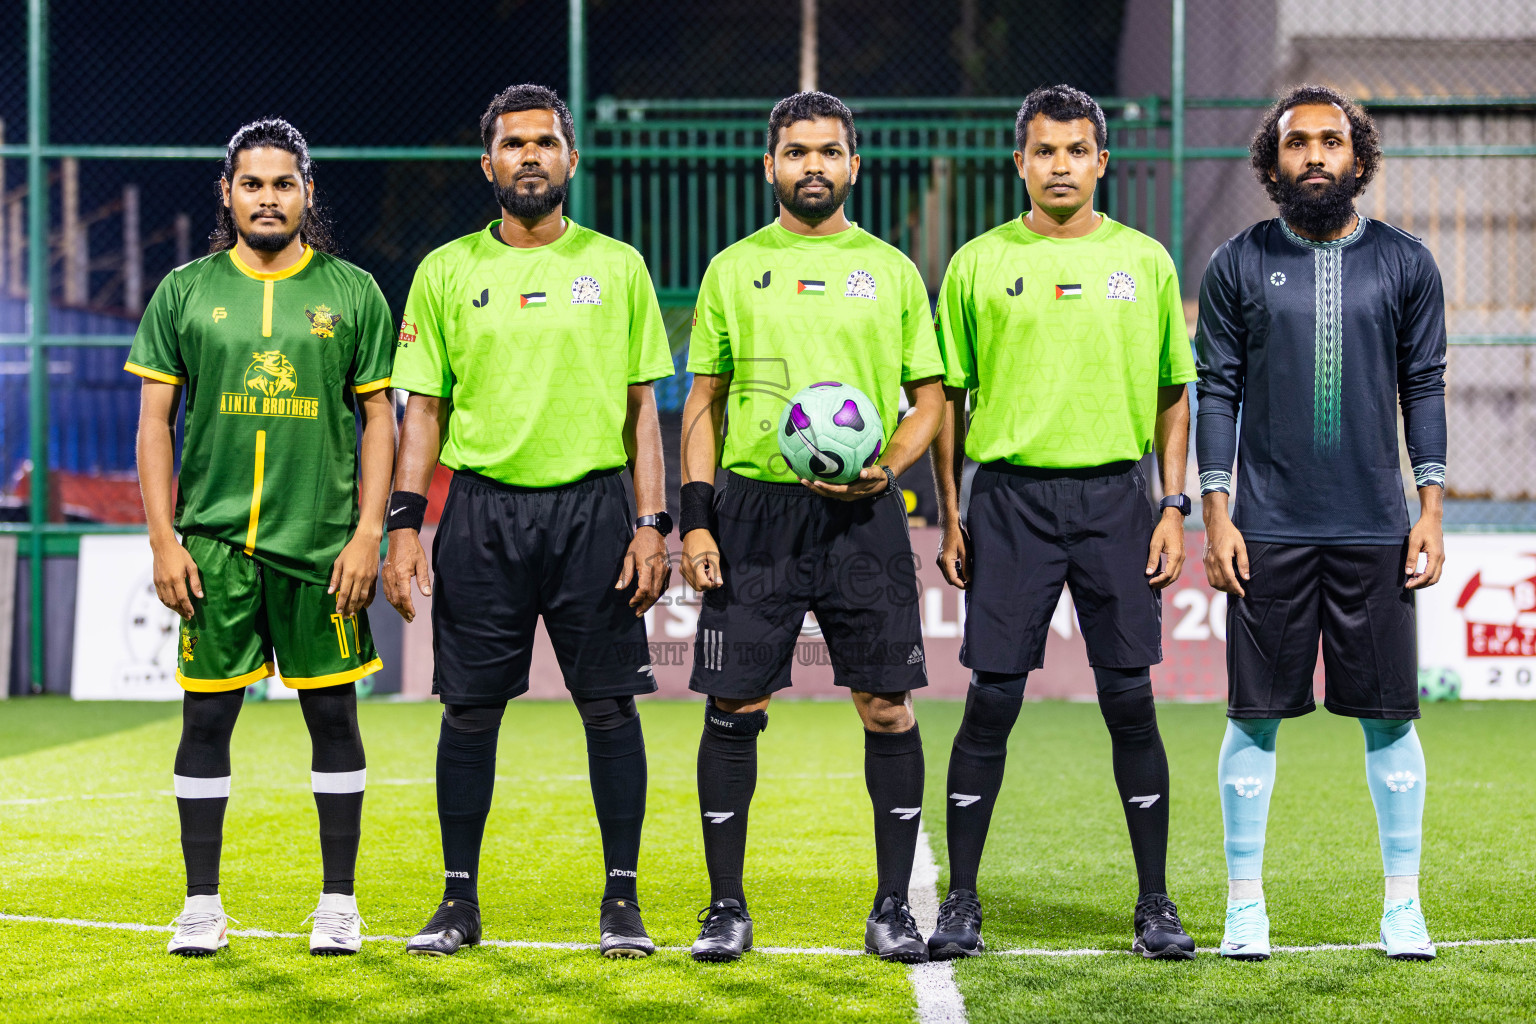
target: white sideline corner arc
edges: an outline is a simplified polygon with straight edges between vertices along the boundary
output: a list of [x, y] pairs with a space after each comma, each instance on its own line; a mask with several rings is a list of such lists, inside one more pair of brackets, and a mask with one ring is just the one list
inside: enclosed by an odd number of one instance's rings
[[[911, 979], [917, 1004], [917, 1016], [920, 1024], [966, 1024], [967, 1016], [963, 997], [954, 981], [952, 961], [916, 965], [911, 968]], [[909, 889], [910, 906], [920, 932], [927, 936], [935, 929], [940, 900], [937, 893], [938, 871], [925, 828], [920, 828]]]

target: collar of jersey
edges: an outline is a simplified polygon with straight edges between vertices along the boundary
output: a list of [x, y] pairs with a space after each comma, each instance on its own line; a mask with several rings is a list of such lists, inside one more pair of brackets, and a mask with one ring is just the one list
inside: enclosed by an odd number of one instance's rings
[[1097, 211], [1102, 221], [1088, 234], [1076, 237], [1066, 238], [1044, 235], [1034, 231], [1025, 222], [1023, 213], [1012, 220], [1013, 224], [1026, 241], [1041, 241], [1056, 244], [1074, 244], [1101, 241], [1109, 235], [1115, 222], [1107, 213]]
[[228, 250], [232, 261], [237, 270], [246, 276], [259, 281], [267, 282], [283, 280], [299, 273], [309, 264], [314, 254], [313, 247], [305, 245], [303, 254], [300, 260], [290, 267], [281, 271], [268, 273], [258, 271], [248, 266], [238, 256], [234, 247]]
[[812, 236], [799, 234], [784, 227], [776, 217], [770, 224], [770, 229], [782, 245], [808, 245], [812, 246], [848, 244], [858, 237], [860, 233], [857, 222], [850, 221], [848, 228], [830, 235]]
[[1277, 219], [1285, 236], [1294, 243], [1305, 248], [1326, 250], [1342, 248], [1358, 240], [1363, 235], [1363, 231], [1368, 219], [1363, 215], [1357, 214], [1357, 224], [1355, 229], [1342, 238], [1330, 241], [1316, 241], [1305, 238], [1295, 233], [1286, 223], [1283, 217]]
[[486, 229], [489, 242], [497, 251], [529, 256], [556, 250], [567, 244], [577, 232], [579, 226], [570, 216], [564, 216], [565, 230], [553, 241], [545, 245], [528, 248], [521, 248], [510, 245], [500, 238], [498, 228], [504, 218], [499, 218], [491, 222]]

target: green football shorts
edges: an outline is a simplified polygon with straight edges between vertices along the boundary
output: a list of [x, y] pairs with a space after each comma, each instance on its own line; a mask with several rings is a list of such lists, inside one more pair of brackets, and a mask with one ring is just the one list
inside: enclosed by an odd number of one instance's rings
[[217, 692], [239, 689], [274, 674], [274, 652], [284, 685], [298, 690], [351, 683], [382, 668], [369, 628], [366, 609], [346, 618], [336, 613], [336, 595], [328, 594], [326, 586], [305, 582], [267, 567], [229, 544], [190, 534], [183, 542], [198, 567], [205, 598], [193, 598], [194, 618], [182, 622], [176, 679], [186, 691]]

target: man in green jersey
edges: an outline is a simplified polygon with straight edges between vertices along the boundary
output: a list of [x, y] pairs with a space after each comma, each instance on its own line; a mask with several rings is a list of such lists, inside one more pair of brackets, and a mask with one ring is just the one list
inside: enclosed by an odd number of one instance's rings
[[[701, 961], [735, 960], [752, 944], [752, 928], [742, 881], [748, 811], [756, 780], [756, 746], [772, 693], [789, 685], [795, 645], [808, 611], [817, 614], [838, 684], [849, 688], [865, 728], [867, 785], [873, 803], [878, 889], [866, 928], [866, 951], [900, 962], [923, 962], [928, 951], [908, 909], [907, 891], [920, 822], [924, 759], [909, 692], [926, 684], [914, 565], [896, 476], [913, 464], [932, 440], [943, 413], [942, 370], [926, 290], [910, 259], [847, 220], [843, 207], [860, 169], [854, 120], [844, 103], [822, 92], [803, 92], [780, 101], [770, 114], [764, 168], [781, 207], [778, 220], [717, 254], [701, 285], [688, 363], [694, 377], [684, 414], [682, 480], [683, 569], [691, 586], [704, 593], [690, 687], [709, 696], [697, 765], [701, 816], [712, 894], [692, 956]], [[878, 462], [846, 486], [798, 480], [779, 451], [773, 426], [796, 391], [823, 380], [857, 386], [875, 402], [886, 430]], [[904, 386], [914, 409], [898, 426], [898, 402]], [[717, 496], [713, 485], [718, 465], [727, 471], [727, 484]]]
[[[1158, 242], [1093, 210], [1092, 194], [1108, 163], [1106, 122], [1100, 106], [1080, 90], [1056, 85], [1031, 92], [1017, 114], [1015, 163], [1030, 195], [1031, 210], [960, 248], [945, 275], [937, 313], [949, 398], [945, 422], [933, 449], [943, 531], [939, 563], [949, 583], [966, 591], [965, 633], [960, 658], [974, 672], [962, 724], [954, 742], [948, 776], [951, 887], [929, 945], [935, 959], [977, 954], [983, 949], [977, 870], [1004, 768], [1008, 736], [1020, 712], [1027, 673], [1042, 666], [1047, 632], [1065, 581], [1071, 588], [1112, 743], [1114, 775], [1127, 820], [1139, 881], [1133, 949], [1147, 958], [1192, 958], [1194, 947], [1165, 891], [1169, 772], [1155, 717], [1149, 666], [1162, 660], [1160, 591], [1179, 577], [1184, 559], [1183, 518], [1191, 508], [1183, 490], [1189, 417], [1185, 384], [1196, 377], [1175, 269]], [[1166, 497], [1154, 518], [1139, 460], [1156, 448]], [[979, 463], [963, 524], [959, 502], [962, 453]]]
[[[651, 381], [673, 375], [667, 337], [650, 278], [637, 251], [562, 216], [568, 183], [579, 162], [571, 113], [552, 89], [519, 84], [496, 96], [481, 119], [482, 167], [502, 209], [502, 219], [430, 253], [416, 272], [398, 338], [395, 386], [410, 393], [402, 430], [399, 472], [390, 507], [386, 595], [408, 620], [414, 616], [409, 580], [433, 598], [434, 686], [444, 705], [437, 764], [438, 805], [445, 866], [445, 891], [440, 907], [406, 948], [413, 953], [444, 956], [481, 939], [478, 863], [495, 777], [498, 730], [508, 701], [526, 692], [536, 624], [541, 615], [585, 727], [590, 778], [608, 874], [600, 906], [600, 950], [607, 957], [643, 957], [653, 950], [634, 900], [647, 780], [646, 755], [634, 696], [655, 691], [643, 615], [666, 588], [669, 575], [661, 438]], [[419, 538], [430, 480], [439, 460], [455, 472], [434, 544], [435, 589]], [[619, 473], [631, 468], [640, 516], [635, 519]]]
[[[143, 378], [138, 463], [158, 596], [183, 617], [177, 676], [186, 693], [174, 777], [187, 879], [187, 899], [168, 950], [183, 955], [207, 955], [227, 945], [227, 921], [218, 892], [222, 824], [230, 790], [230, 739], [247, 684], [277, 672], [296, 690], [313, 743], [312, 782], [319, 818], [324, 884], [309, 945], [313, 954], [353, 953], [360, 947], [360, 926], [353, 886], [366, 772], [356, 713], [355, 680], [380, 669], [365, 610], [373, 597], [394, 448], [395, 424], [390, 396], [392, 318], [373, 277], [330, 253], [330, 234], [314, 203], [312, 168], [304, 137], [284, 120], [264, 120], [243, 126], [228, 143], [221, 181], [223, 200], [209, 255], [172, 271], [157, 288], [133, 342], [126, 369]], [[180, 477], [174, 475], [174, 430], [182, 390], [187, 398]], [[359, 457], [356, 415], [364, 421]]]

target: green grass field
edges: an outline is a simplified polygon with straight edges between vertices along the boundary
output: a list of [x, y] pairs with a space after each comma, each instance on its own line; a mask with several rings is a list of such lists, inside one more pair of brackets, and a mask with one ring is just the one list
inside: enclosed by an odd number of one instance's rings
[[[981, 877], [989, 948], [1078, 951], [1075, 955], [986, 955], [953, 970], [970, 1021], [1505, 1021], [1530, 1015], [1536, 944], [1446, 947], [1434, 964], [1393, 963], [1371, 949], [1292, 951], [1262, 964], [1230, 964], [1207, 952], [1192, 963], [1148, 963], [1126, 955], [1135, 883], [1102, 722], [1092, 704], [1032, 703], [1021, 718]], [[861, 956], [755, 952], [736, 965], [697, 965], [676, 949], [643, 961], [603, 961], [593, 950], [480, 946], [447, 960], [407, 958], [399, 941], [370, 941], [356, 958], [309, 958], [303, 938], [237, 936], [218, 957], [189, 961], [164, 954], [165, 933], [0, 919], [0, 1020], [432, 1020], [460, 1021], [915, 1021], [917, 1008], [909, 970]], [[169, 769], [180, 726], [176, 705], [82, 705], [42, 698], [0, 703], [0, 914], [162, 926], [180, 910], [182, 877]], [[747, 872], [758, 946], [859, 948], [875, 876], [858, 720], [849, 704], [784, 702], [763, 739]], [[1430, 772], [1423, 887], [1431, 934], [1438, 940], [1530, 938], [1536, 809], [1525, 796], [1536, 705], [1432, 705], [1420, 727]], [[502, 733], [496, 802], [484, 850], [482, 893], [487, 939], [505, 941], [595, 943], [601, 865], [579, 720], [568, 704], [515, 703]], [[1357, 725], [1321, 714], [1283, 727], [1265, 878], [1276, 944], [1290, 946], [1373, 943], [1380, 906], [1380, 862]], [[304, 934], [320, 878], [306, 734], [293, 703], [247, 705], [237, 730], [221, 892], [238, 928]], [[438, 712], [436, 705], [366, 702], [361, 712], [370, 770], [357, 893], [372, 936], [409, 936], [435, 907], [441, 883], [432, 780]], [[652, 777], [640, 882], [647, 923], [658, 945], [686, 947], [708, 896], [693, 789], [700, 706], [659, 702], [644, 705]], [[1226, 886], [1213, 767], [1224, 724], [1220, 706], [1167, 705], [1159, 709], [1173, 772], [1170, 882], [1187, 926], [1204, 950], [1219, 941]], [[927, 826], [943, 876], [944, 771], [960, 705], [932, 701], [918, 705], [928, 751]]]

